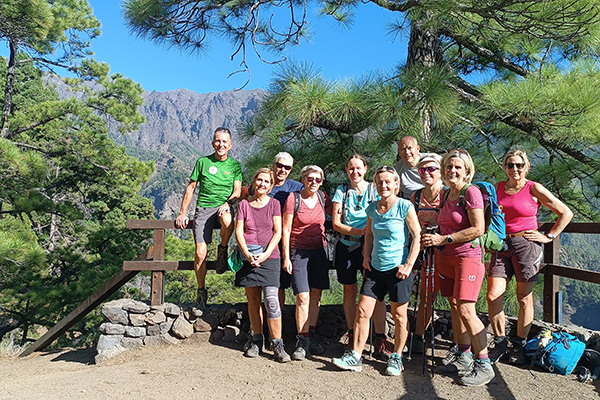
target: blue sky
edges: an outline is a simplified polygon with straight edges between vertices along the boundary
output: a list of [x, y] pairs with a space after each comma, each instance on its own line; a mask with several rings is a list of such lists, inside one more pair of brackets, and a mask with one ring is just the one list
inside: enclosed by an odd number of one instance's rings
[[[111, 65], [111, 73], [120, 73], [141, 84], [146, 91], [165, 91], [182, 88], [201, 93], [217, 92], [235, 89], [244, 84], [247, 76], [243, 73], [227, 79], [228, 74], [239, 69], [241, 57], [231, 61], [232, 47], [228, 42], [211, 39], [209, 52], [191, 55], [172, 48], [162, 47], [153, 42], [131, 35], [123, 20], [118, 0], [89, 0], [96, 16], [102, 23], [102, 36], [92, 41], [92, 49], [95, 53], [95, 58]], [[320, 69], [327, 79], [336, 80], [350, 79], [371, 72], [384, 72], [393, 70], [396, 65], [406, 60], [406, 37], [393, 38], [387, 32], [388, 24], [403, 15], [390, 12], [371, 4], [359, 6], [356, 11], [353, 26], [345, 28], [331, 18], [319, 16], [315, 10], [308, 11], [313, 33], [310, 42], [305, 41], [285, 52], [285, 56], [297, 62], [310, 62]], [[277, 67], [263, 63], [249, 51], [248, 56], [252, 77], [245, 89], [262, 88], [266, 89]], [[276, 55], [266, 54], [276, 60]]]

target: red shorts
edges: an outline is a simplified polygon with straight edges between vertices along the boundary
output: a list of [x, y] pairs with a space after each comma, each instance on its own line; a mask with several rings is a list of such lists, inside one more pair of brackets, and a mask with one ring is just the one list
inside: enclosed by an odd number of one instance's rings
[[440, 291], [442, 296], [447, 297], [451, 297], [459, 300], [476, 302], [482, 285], [485, 274], [485, 269], [481, 257], [465, 257], [447, 256], [441, 255], [439, 251], [435, 252], [435, 264], [440, 280]]

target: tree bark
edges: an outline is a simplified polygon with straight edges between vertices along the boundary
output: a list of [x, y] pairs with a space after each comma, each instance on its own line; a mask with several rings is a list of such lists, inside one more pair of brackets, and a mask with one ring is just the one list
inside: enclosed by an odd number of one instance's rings
[[2, 110], [0, 134], [5, 139], [8, 135], [8, 118], [10, 114], [12, 106], [12, 97], [14, 90], [14, 83], [17, 63], [16, 58], [18, 47], [14, 40], [9, 39], [9, 60], [7, 68], [7, 72], [5, 88], [3, 108]]

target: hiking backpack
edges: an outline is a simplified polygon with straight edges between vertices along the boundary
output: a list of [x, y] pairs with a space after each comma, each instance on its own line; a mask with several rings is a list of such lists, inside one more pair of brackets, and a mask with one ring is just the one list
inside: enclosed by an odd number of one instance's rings
[[[301, 203], [301, 193], [298, 191], [294, 192], [293, 193], [295, 202], [294, 205], [294, 214], [292, 215], [296, 216], [299, 210]], [[325, 197], [323, 191], [319, 190], [317, 192], [318, 199], [323, 209], [323, 210], [325, 214]]]
[[[487, 182], [479, 181], [472, 184], [467, 184], [461, 189], [459, 199], [459, 204], [466, 210], [465, 194], [467, 189], [471, 186], [475, 186], [481, 191], [484, 203], [484, 234], [480, 237], [472, 241], [472, 247], [479, 245], [485, 250], [496, 251], [502, 250], [506, 237], [505, 216], [498, 204], [496, 191], [494, 185]], [[448, 196], [450, 191], [446, 190], [443, 197], [442, 208]]]
[[554, 332], [551, 339], [545, 347], [539, 347], [539, 343], [541, 339], [540, 335], [533, 339], [527, 342], [524, 348], [525, 354], [531, 361], [531, 363], [544, 368], [548, 371], [564, 375], [568, 375], [573, 371], [584, 352], [585, 348], [585, 344], [574, 336], [564, 332]]
[[[347, 220], [348, 212], [348, 208], [346, 205], [348, 199], [350, 186], [349, 183], [345, 183], [341, 186], [343, 186], [344, 195], [342, 203], [342, 221], [344, 224]], [[371, 182], [368, 186], [364, 193], [367, 197], [367, 201], [369, 204], [375, 200], [377, 196], [377, 193], [375, 184]]]

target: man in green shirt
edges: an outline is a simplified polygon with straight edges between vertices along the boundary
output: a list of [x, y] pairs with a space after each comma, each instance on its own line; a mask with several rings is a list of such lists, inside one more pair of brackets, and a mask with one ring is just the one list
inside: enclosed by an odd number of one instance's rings
[[190, 181], [184, 194], [179, 214], [175, 223], [177, 228], [185, 229], [189, 221], [187, 211], [195, 190], [198, 185], [198, 195], [197, 206], [195, 211], [193, 231], [195, 240], [195, 254], [194, 265], [198, 286], [196, 301], [199, 308], [204, 311], [207, 301], [207, 291], [205, 287], [207, 245], [212, 242], [212, 232], [214, 228], [220, 228], [221, 243], [218, 247], [218, 253], [215, 268], [218, 273], [223, 273], [227, 268], [227, 246], [233, 231], [233, 223], [232, 206], [240, 196], [242, 184], [242, 175], [240, 163], [228, 157], [228, 151], [232, 148], [231, 134], [228, 128], [219, 127], [215, 131], [212, 144], [215, 151], [212, 155], [199, 158], [190, 177]]

